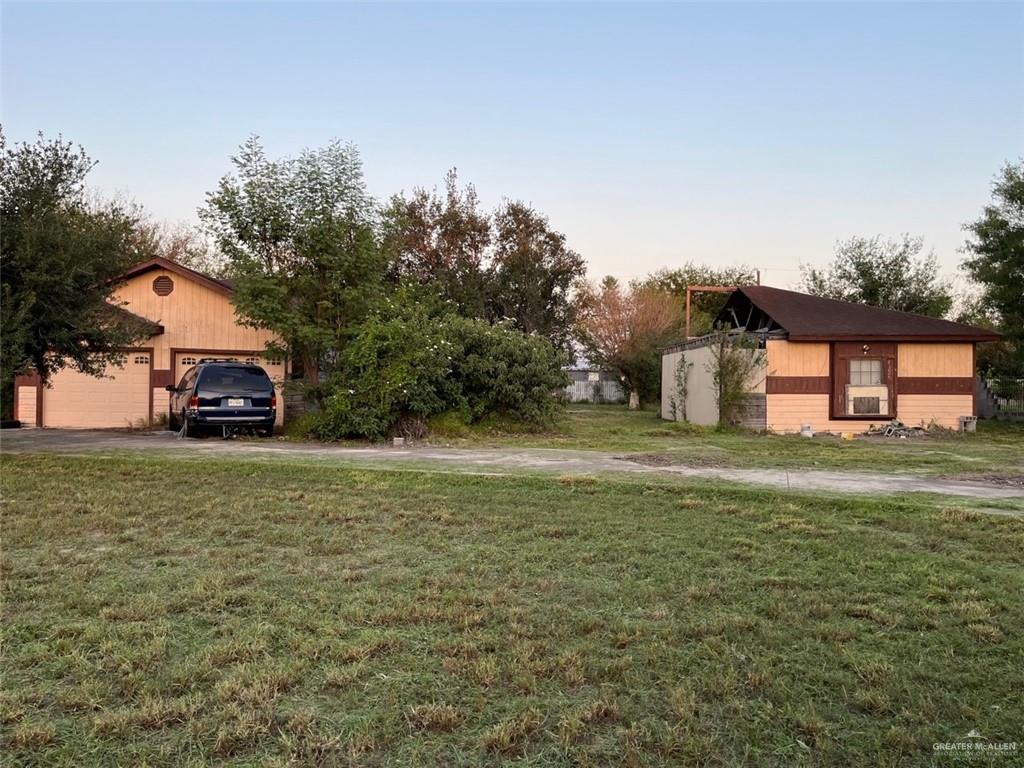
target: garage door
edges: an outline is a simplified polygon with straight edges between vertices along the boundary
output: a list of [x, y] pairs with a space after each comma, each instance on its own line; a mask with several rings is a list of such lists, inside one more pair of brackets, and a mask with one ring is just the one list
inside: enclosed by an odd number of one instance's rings
[[43, 389], [43, 424], [47, 427], [82, 428], [123, 427], [148, 423], [150, 407], [150, 354], [141, 352], [128, 354], [123, 368], [108, 366], [104, 378], [98, 378], [67, 369], [62, 370], [52, 377], [52, 387]]
[[[229, 360], [259, 365], [264, 368], [276, 385], [280, 385], [284, 377], [284, 366], [283, 361], [260, 356], [256, 356], [245, 354], [232, 355], [219, 355], [214, 359], [223, 360]], [[176, 384], [180, 382], [185, 373], [202, 359], [213, 359], [212, 355], [192, 352], [180, 352], [176, 354], [175, 367], [175, 376], [174, 380]]]

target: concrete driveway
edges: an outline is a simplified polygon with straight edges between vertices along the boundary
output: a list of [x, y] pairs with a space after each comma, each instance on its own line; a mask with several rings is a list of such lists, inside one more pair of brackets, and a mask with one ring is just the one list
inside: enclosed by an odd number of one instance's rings
[[170, 432], [133, 432], [80, 430], [30, 429], [0, 432], [0, 451], [7, 453], [114, 454], [146, 453], [174, 458], [189, 458], [199, 456], [240, 456], [272, 460], [331, 462], [351, 466], [421, 469], [482, 474], [553, 473], [568, 475], [620, 473], [708, 479], [749, 484], [796, 491], [886, 494], [920, 492], [984, 500], [1024, 500], [1024, 489], [979, 481], [961, 481], [906, 474], [857, 473], [836, 471], [670, 466], [646, 466], [610, 453], [555, 449], [461, 449], [424, 446], [401, 448], [288, 442], [281, 440], [225, 440], [214, 438], [180, 440]]

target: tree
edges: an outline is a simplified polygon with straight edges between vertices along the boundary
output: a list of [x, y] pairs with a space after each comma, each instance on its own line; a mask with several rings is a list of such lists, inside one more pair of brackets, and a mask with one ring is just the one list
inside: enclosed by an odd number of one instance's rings
[[252, 327], [270, 329], [283, 339], [283, 350], [300, 365], [308, 393], [320, 400], [321, 369], [336, 362], [337, 354], [383, 289], [387, 261], [380, 246], [376, 206], [365, 190], [360, 158], [354, 146], [335, 141], [320, 149], [304, 150], [297, 158], [269, 159], [257, 137], [250, 137], [232, 160], [236, 173], [223, 176], [216, 191], [208, 194], [206, 205], [199, 214], [224, 257], [235, 283], [233, 301], [243, 321]]
[[711, 375], [718, 410], [720, 426], [732, 426], [738, 424], [744, 415], [750, 392], [763, 378], [766, 359], [765, 351], [760, 347], [757, 335], [731, 332], [727, 329], [719, 329], [713, 332], [708, 342], [710, 359], [706, 366]]
[[508, 201], [494, 215], [493, 233], [494, 249], [488, 272], [489, 283], [488, 314], [492, 323], [508, 319], [521, 331], [546, 336], [559, 350], [568, 351], [573, 328], [577, 318], [577, 308], [572, 295], [573, 290], [585, 277], [585, 263], [580, 255], [567, 247], [565, 235], [551, 229], [546, 218], [524, 203]]
[[[685, 324], [685, 297], [687, 287], [700, 285], [711, 286], [737, 286], [754, 284], [756, 276], [754, 269], [744, 265], [720, 268], [688, 262], [679, 268], [659, 270], [642, 281], [642, 285], [665, 291], [676, 297], [681, 318], [681, 324]], [[691, 335], [696, 336], [704, 335], [712, 331], [714, 321], [726, 302], [729, 294], [713, 292], [694, 292], [691, 297]]]
[[489, 216], [479, 211], [479, 202], [473, 185], [459, 189], [456, 171], [452, 169], [445, 177], [445, 191], [443, 197], [434, 190], [415, 189], [408, 199], [400, 195], [394, 196], [385, 214], [387, 232], [386, 247], [392, 257], [395, 274], [400, 279], [409, 279], [435, 290], [442, 299], [452, 304], [465, 317], [485, 317], [487, 298], [487, 278], [485, 270], [491, 236]]
[[833, 260], [827, 268], [819, 269], [802, 264], [799, 289], [809, 294], [894, 310], [938, 317], [946, 316], [954, 303], [950, 284], [940, 278], [937, 260], [933, 252], [922, 255], [924, 240], [904, 234], [899, 239], [883, 239], [880, 235], [870, 238], [856, 237], [837, 243]]
[[485, 319], [494, 324], [510, 321], [518, 330], [547, 337], [559, 350], [568, 351], [576, 313], [573, 290], [586, 274], [584, 260], [567, 246], [565, 235], [552, 229], [545, 217], [523, 202], [506, 201], [491, 216], [482, 212], [472, 184], [460, 189], [454, 169], [446, 175], [444, 194], [416, 188], [410, 197], [395, 196], [385, 212], [385, 246], [392, 260], [392, 275], [399, 280], [410, 280], [452, 305], [461, 316]]
[[205, 274], [216, 277], [226, 277], [227, 267], [225, 259], [211, 244], [199, 227], [180, 222], [174, 224], [162, 223], [148, 220], [141, 223], [138, 229], [138, 243], [137, 248], [143, 255], [160, 256]]
[[614, 278], [606, 277], [599, 288], [588, 286], [581, 291], [582, 318], [579, 327], [579, 336], [590, 361], [616, 371], [629, 393], [629, 407], [636, 410], [646, 398], [656, 395], [660, 385], [660, 349], [678, 335], [680, 328], [677, 300], [666, 292], [648, 286], [634, 285], [625, 290]]
[[30, 367], [36, 370], [45, 384], [61, 368], [69, 367], [100, 377], [109, 364], [123, 361], [124, 348], [149, 335], [151, 325], [119, 309], [112, 300], [117, 278], [138, 258], [136, 231], [139, 212], [129, 204], [91, 200], [85, 192], [85, 179], [95, 164], [82, 148], [60, 138], [45, 140], [41, 133], [34, 143], [20, 143], [9, 147], [0, 131], [0, 266], [2, 270], [0, 343], [3, 413], [11, 414], [14, 376]]
[[992, 366], [996, 374], [1017, 377], [1024, 376], [1024, 159], [1016, 164], [1006, 164], [993, 183], [993, 201], [984, 208], [980, 218], [964, 227], [972, 235], [964, 247], [968, 255], [963, 265], [968, 274], [981, 285], [979, 309], [992, 315], [1005, 338], [998, 354], [993, 356]]

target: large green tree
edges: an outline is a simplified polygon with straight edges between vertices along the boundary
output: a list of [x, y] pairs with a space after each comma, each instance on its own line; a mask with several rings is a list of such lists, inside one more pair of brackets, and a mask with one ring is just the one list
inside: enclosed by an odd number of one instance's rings
[[360, 158], [355, 146], [334, 141], [322, 148], [305, 150], [295, 158], [269, 159], [257, 136], [248, 138], [232, 161], [236, 171], [223, 177], [199, 214], [226, 260], [228, 273], [235, 281], [234, 303], [245, 324], [270, 330], [282, 337], [284, 350], [300, 365], [309, 395], [319, 398], [320, 373], [336, 364], [338, 352], [383, 290], [387, 266], [379, 235], [378, 211], [365, 186]]
[[573, 294], [586, 275], [584, 258], [568, 247], [565, 235], [551, 228], [546, 217], [522, 202], [508, 201], [494, 214], [493, 233], [494, 247], [489, 268], [488, 315], [492, 323], [508, 319], [521, 331], [546, 336], [559, 350], [568, 351], [577, 317], [577, 306]]
[[418, 188], [408, 197], [397, 195], [393, 197], [385, 213], [386, 229], [385, 243], [391, 258], [393, 274], [402, 280], [410, 280], [423, 287], [454, 307], [459, 314], [468, 317], [484, 317], [486, 313], [488, 280], [486, 269], [491, 239], [490, 217], [480, 210], [478, 198], [473, 185], [459, 186], [455, 169], [446, 174], [444, 193]]
[[45, 140], [41, 134], [35, 142], [8, 145], [0, 131], [0, 340], [3, 415], [11, 413], [14, 376], [32, 367], [47, 382], [57, 370], [68, 367], [93, 375], [102, 375], [108, 364], [122, 361], [125, 347], [148, 335], [150, 325], [121, 310], [111, 301], [117, 278], [140, 256], [136, 229], [140, 215], [134, 206], [119, 202], [99, 202], [87, 194], [85, 180], [95, 164], [81, 148], [60, 138]]
[[924, 253], [923, 239], [904, 234], [897, 239], [854, 237], [836, 244], [833, 261], [823, 269], [805, 265], [801, 267], [800, 289], [809, 294], [894, 310], [938, 317], [946, 316], [954, 303], [950, 284], [941, 278], [935, 253]]
[[432, 295], [438, 296], [463, 316], [484, 319], [492, 323], [511, 322], [518, 330], [547, 337], [560, 351], [568, 351], [576, 314], [575, 289], [586, 275], [583, 258], [568, 247], [565, 235], [553, 229], [545, 216], [523, 202], [505, 201], [492, 215], [482, 211], [473, 185], [460, 188], [454, 169], [446, 176], [444, 192], [415, 189], [410, 197], [395, 195], [386, 211], [385, 244], [392, 262], [392, 274], [405, 282], [410, 280]]
[[965, 227], [971, 235], [965, 249], [968, 255], [962, 266], [981, 287], [980, 308], [994, 317], [996, 325], [1004, 335], [1005, 341], [990, 359], [994, 374], [1019, 377], [1024, 376], [1024, 159], [1015, 164], [1007, 164], [994, 180], [992, 202], [984, 208], [980, 218]]

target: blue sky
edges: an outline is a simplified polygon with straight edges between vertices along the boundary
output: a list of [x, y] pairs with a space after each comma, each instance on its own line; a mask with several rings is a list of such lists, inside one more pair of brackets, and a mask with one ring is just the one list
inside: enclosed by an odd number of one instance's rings
[[688, 260], [761, 267], [768, 284], [786, 286], [796, 279], [799, 262], [827, 262], [835, 241], [856, 234], [922, 234], [951, 274], [960, 260], [961, 224], [975, 217], [988, 198], [992, 176], [1006, 160], [1024, 156], [1024, 5], [945, 4], [629, 5], [540, 4], [360, 5], [336, 4], [2, 4], [2, 119], [9, 142], [62, 131], [99, 161], [91, 182], [105, 193], [127, 193], [163, 220], [195, 220], [195, 209], [229, 166], [228, 157], [249, 133], [260, 134], [272, 154], [289, 154], [337, 136], [360, 146], [370, 190], [379, 196], [438, 183], [453, 165], [490, 206], [507, 196], [532, 201], [589, 261], [591, 274], [631, 277]]

